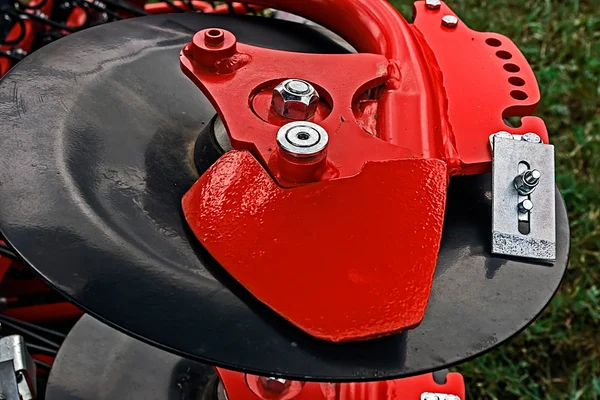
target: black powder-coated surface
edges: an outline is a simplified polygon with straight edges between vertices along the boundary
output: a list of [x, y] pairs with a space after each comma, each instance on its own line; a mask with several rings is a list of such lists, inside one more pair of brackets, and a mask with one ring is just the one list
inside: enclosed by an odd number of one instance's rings
[[57, 41], [26, 58], [0, 82], [0, 229], [14, 248], [51, 284], [93, 315], [124, 332], [168, 350], [193, 359], [262, 374], [321, 380], [365, 380], [404, 376], [439, 369], [482, 354], [519, 332], [541, 312], [557, 289], [568, 264], [569, 234], [565, 205], [557, 191], [557, 263], [550, 265], [490, 256], [490, 175], [455, 178], [451, 183], [442, 245], [429, 305], [424, 320], [417, 329], [398, 335], [361, 343], [333, 344], [309, 337], [263, 306], [230, 277], [200, 246], [187, 228], [179, 200], [198, 177], [192, 157], [196, 137], [215, 112], [193, 83], [179, 70], [178, 52], [197, 30], [212, 26], [232, 30], [242, 42], [274, 48], [308, 52], [342, 52], [333, 42], [305, 27], [285, 22], [246, 17], [173, 14], [127, 20], [95, 27]]
[[85, 314], [69, 333], [62, 345], [54, 361], [45, 393], [45, 400], [104, 400], [127, 399], [162, 400], [217, 400], [215, 388], [218, 379], [214, 368], [203, 364], [187, 360], [149, 345], [123, 334]]

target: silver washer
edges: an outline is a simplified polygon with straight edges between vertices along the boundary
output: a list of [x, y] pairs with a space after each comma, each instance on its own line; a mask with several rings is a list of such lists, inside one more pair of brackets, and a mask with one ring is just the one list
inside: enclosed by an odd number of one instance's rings
[[288, 142], [297, 147], [312, 147], [316, 145], [320, 140], [320, 133], [314, 128], [302, 125], [300, 126], [296, 126], [286, 131], [286, 138]]
[[303, 121], [295, 121], [282, 126], [277, 133], [277, 143], [286, 153], [298, 158], [306, 158], [316, 156], [324, 151], [328, 143], [328, 134], [322, 127], [314, 123]]

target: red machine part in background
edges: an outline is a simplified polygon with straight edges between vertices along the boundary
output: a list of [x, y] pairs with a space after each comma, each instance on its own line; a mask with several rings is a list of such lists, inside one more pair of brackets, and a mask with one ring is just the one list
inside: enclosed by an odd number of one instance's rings
[[290, 399], [303, 400], [388, 400], [392, 399], [413, 400], [421, 400], [424, 393], [436, 393], [456, 396], [461, 400], [465, 399], [465, 390], [463, 376], [458, 373], [447, 373], [445, 384], [440, 384], [435, 381], [432, 374], [426, 374], [408, 378], [384, 381], [356, 383], [323, 383], [282, 380], [251, 375], [217, 368], [218, 373], [222, 381], [228, 397], [233, 400], [250, 400], [254, 399], [275, 400], [286, 400]]
[[[54, 0], [33, 0], [26, 5], [20, 5], [13, 16], [7, 10], [5, 15], [14, 20], [14, 24], [5, 38], [0, 38], [0, 44], [3, 39], [6, 44], [0, 45], [0, 78], [4, 75], [18, 60], [35, 50], [34, 43], [42, 33], [54, 28], [62, 35], [67, 35], [80, 29], [87, 27], [92, 23], [102, 23], [102, 8], [107, 6], [100, 1], [87, 0], [80, 2], [75, 2], [63, 23], [51, 20], [50, 16], [65, 2], [58, 2]], [[131, 0], [126, 3], [139, 8], [139, 12], [135, 14], [124, 9], [115, 14], [122, 18], [128, 18], [138, 15], [147, 14], [151, 15], [185, 11], [207, 13], [238, 13], [243, 14], [250, 11], [254, 12], [261, 11], [263, 7], [245, 5], [237, 2], [226, 4], [214, 5], [208, 2], [195, 0], [190, 2], [180, 1], [149, 3], [145, 0]], [[80, 4], [86, 4], [85, 10]]]
[[[37, 374], [47, 374], [54, 361], [54, 355], [58, 348], [58, 344], [51, 340], [44, 344], [45, 337], [35, 336], [40, 324], [73, 324], [84, 314], [79, 308], [59, 297], [53, 295], [52, 289], [18, 262], [8, 257], [0, 256], [0, 300], [2, 304], [2, 310], [0, 314], [0, 324], [5, 328], [11, 329], [18, 333], [25, 333], [33, 336], [42, 346], [31, 345], [28, 349], [37, 366]], [[31, 337], [26, 334], [26, 340]], [[1, 240], [0, 245], [4, 246]]]
[[[37, 32], [44, 27], [32, 19], [27, 18], [25, 19], [13, 17], [16, 22], [4, 39], [5, 44], [0, 46], [0, 52], [9, 53], [13, 54], [15, 49], [19, 49], [26, 54], [30, 52]], [[52, 11], [54, 0], [32, 0], [28, 5], [27, 12], [28, 14], [42, 13], [47, 15]], [[14, 62], [11, 58], [0, 56], [0, 78], [10, 69]]]

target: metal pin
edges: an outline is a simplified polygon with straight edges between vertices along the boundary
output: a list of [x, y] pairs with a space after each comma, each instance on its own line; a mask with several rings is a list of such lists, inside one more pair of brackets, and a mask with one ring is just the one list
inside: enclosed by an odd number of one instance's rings
[[533, 208], [533, 202], [530, 200], [526, 199], [519, 203], [518, 208], [521, 213], [525, 213], [530, 212]]
[[523, 196], [531, 194], [535, 189], [538, 184], [541, 177], [541, 173], [537, 170], [528, 170], [517, 176], [514, 180], [514, 185], [517, 191]]

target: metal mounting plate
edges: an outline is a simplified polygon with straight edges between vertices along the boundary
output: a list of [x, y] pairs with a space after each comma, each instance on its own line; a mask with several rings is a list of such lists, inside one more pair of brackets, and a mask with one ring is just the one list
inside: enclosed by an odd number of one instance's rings
[[[492, 253], [535, 259], [548, 260], [556, 260], [555, 181], [554, 146], [546, 144], [533, 143], [500, 137], [494, 137], [492, 172], [492, 208]], [[524, 234], [519, 231], [519, 216], [518, 205], [521, 197], [515, 188], [513, 182], [525, 162], [530, 168], [539, 170], [542, 176], [535, 191], [529, 195], [535, 207], [529, 214], [529, 233]]]

